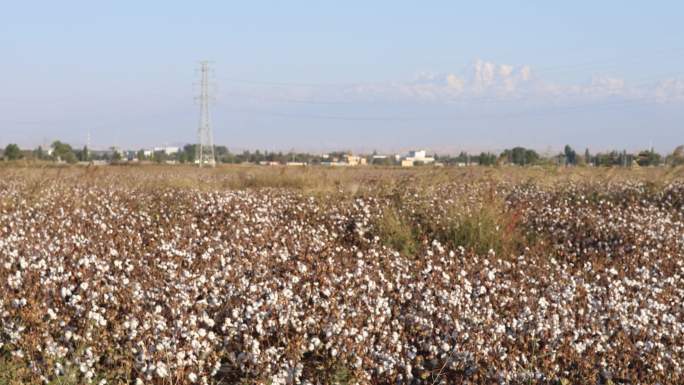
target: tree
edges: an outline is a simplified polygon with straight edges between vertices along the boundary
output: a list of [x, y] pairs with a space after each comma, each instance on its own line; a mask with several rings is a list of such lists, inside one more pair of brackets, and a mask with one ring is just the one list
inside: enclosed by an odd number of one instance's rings
[[198, 149], [198, 145], [194, 144], [186, 144], [183, 148], [182, 152], [184, 156], [182, 156], [186, 162], [193, 163], [194, 163], [197, 155]]
[[139, 161], [142, 161], [146, 159], [145, 152], [143, 149], [141, 149], [137, 152], [137, 156], [136, 156]]
[[157, 163], [163, 163], [167, 161], [168, 159], [168, 155], [163, 151], [155, 151], [153, 155], [153, 160]]
[[90, 160], [90, 154], [89, 150], [87, 146], [84, 146], [83, 148], [77, 155], [78, 160], [81, 161], [86, 162]]
[[577, 158], [576, 153], [574, 149], [568, 145], [566, 145], [564, 149], [564, 153], [565, 157], [566, 165], [576, 165], [577, 163]]
[[675, 149], [672, 154], [667, 157], [667, 163], [672, 166], [684, 165], [684, 145], [681, 145], [676, 148]]
[[458, 163], [466, 164], [466, 165], [470, 163], [470, 158], [469, 154], [463, 151], [462, 150], [456, 158], [455, 157], [455, 162]]
[[588, 147], [585, 151], [584, 160], [586, 164], [592, 164], [592, 158], [589, 150]]
[[482, 152], [479, 156], [478, 159], [478, 164], [482, 166], [491, 166], [496, 164], [496, 155], [489, 153]]
[[501, 154], [501, 158], [505, 159], [509, 162], [518, 165], [528, 165], [536, 163], [539, 159], [539, 155], [534, 150], [528, 149], [521, 147], [516, 147], [512, 149], [507, 149]]
[[55, 141], [52, 145], [53, 151], [53, 156], [68, 163], [75, 163], [77, 160], [72, 148], [69, 144], [63, 143], [59, 141]]
[[214, 147], [215, 155], [218, 158], [225, 156], [229, 154], [228, 148], [225, 146], [216, 146]]
[[8, 144], [5, 149], [4, 152], [4, 156], [9, 160], [15, 160], [20, 159], [24, 156], [23, 155], [20, 149], [17, 144]]
[[34, 150], [33, 153], [34, 157], [40, 160], [43, 160], [45, 157], [45, 153], [41, 146], [40, 146]]
[[120, 162], [123, 158], [121, 153], [115, 148], [111, 148], [112, 154], [112, 161], [116, 162]]
[[661, 155], [657, 153], [652, 149], [648, 150], [642, 151], [638, 153], [636, 161], [638, 165], [643, 167], [646, 166], [658, 166], [661, 162]]
[[594, 158], [596, 166], [603, 166], [610, 167], [614, 166], [631, 167], [633, 160], [633, 155], [629, 154], [625, 151], [619, 152], [614, 150], [608, 153], [597, 153]]

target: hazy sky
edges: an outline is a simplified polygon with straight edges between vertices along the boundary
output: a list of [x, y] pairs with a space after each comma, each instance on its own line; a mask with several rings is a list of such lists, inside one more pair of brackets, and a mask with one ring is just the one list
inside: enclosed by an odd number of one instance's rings
[[143, 1], [4, 1], [0, 16], [0, 146], [12, 141], [29, 147], [57, 139], [83, 146], [89, 127], [94, 147], [120, 146], [133, 148], [195, 141], [199, 110], [195, 101], [198, 60], [213, 60], [216, 101], [212, 108], [215, 142], [233, 149], [327, 150], [334, 149], [397, 151], [419, 146], [434, 151], [495, 150], [520, 144], [554, 152], [566, 143], [582, 149], [637, 149], [652, 145], [665, 152], [684, 142], [684, 1], [481, 1], [477, 2], [435, 1]]

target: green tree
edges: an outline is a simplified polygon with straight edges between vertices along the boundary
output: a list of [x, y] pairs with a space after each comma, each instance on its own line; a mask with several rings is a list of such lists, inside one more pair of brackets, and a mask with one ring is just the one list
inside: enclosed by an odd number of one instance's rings
[[72, 148], [69, 144], [63, 143], [59, 141], [55, 141], [52, 145], [53, 151], [53, 157], [64, 161], [68, 163], [75, 163], [77, 160]]
[[186, 144], [183, 148], [182, 152], [184, 156], [185, 161], [186, 161], [190, 163], [194, 163], [196, 158], [198, 149], [198, 145], [194, 144]]
[[631, 165], [631, 155], [627, 155], [626, 152], [619, 152], [614, 150], [608, 153], [597, 153], [595, 157], [594, 156], [595, 165], [598, 166], [610, 167], [617, 166]]
[[123, 158], [122, 154], [115, 148], [112, 148], [112, 161], [116, 162], [120, 162]]
[[672, 154], [667, 157], [667, 162], [668, 164], [673, 166], [684, 165], [684, 145], [679, 145], [681, 146], [676, 147]]
[[140, 161], [146, 160], [145, 151], [142, 149], [140, 149], [137, 153], [136, 158]]
[[17, 144], [8, 144], [5, 148], [4, 152], [4, 156], [9, 160], [15, 160], [20, 159], [24, 156], [23, 155], [20, 149]]
[[639, 166], [658, 166], [661, 162], [661, 155], [657, 153], [652, 149], [651, 150], [647, 150], [639, 152], [637, 156], [636, 161]]
[[153, 155], [153, 160], [157, 163], [163, 163], [167, 161], [168, 159], [168, 155], [163, 151], [155, 151]]
[[86, 162], [90, 160], [90, 154], [89, 150], [87, 146], [84, 146], [82, 150], [77, 153], [77, 157], [79, 161], [81, 161]]
[[576, 165], [577, 163], [577, 157], [576, 153], [574, 149], [568, 145], [566, 145], [564, 149], [564, 153], [565, 159], [567, 165]]
[[40, 146], [34, 150], [33, 153], [34, 157], [40, 160], [43, 160], [45, 157], [45, 153], [42, 147], [43, 146]]
[[530, 165], [538, 162], [539, 156], [534, 150], [528, 149], [521, 147], [515, 147], [512, 149], [507, 149], [501, 154], [501, 158], [505, 159], [509, 162], [518, 165]]
[[229, 154], [229, 151], [227, 147], [225, 146], [216, 146], [214, 147], [215, 155], [218, 159], [219, 158], [223, 157]]
[[479, 165], [486, 166], [491, 166], [496, 164], [497, 157], [494, 154], [482, 152], [478, 157], [478, 161]]

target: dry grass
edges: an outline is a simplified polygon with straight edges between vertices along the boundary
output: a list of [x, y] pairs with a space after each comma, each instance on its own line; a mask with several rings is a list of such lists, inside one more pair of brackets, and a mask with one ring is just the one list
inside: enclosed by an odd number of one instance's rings
[[58, 179], [74, 180], [96, 183], [103, 180], [113, 180], [131, 186], [147, 185], [158, 188], [195, 188], [205, 190], [283, 188], [296, 190], [314, 194], [341, 192], [355, 194], [379, 187], [390, 189], [411, 184], [423, 186], [432, 186], [453, 180], [521, 183], [526, 182], [541, 185], [572, 181], [599, 183], [616, 182], [629, 180], [649, 182], [657, 185], [684, 178], [684, 167], [634, 168], [630, 169], [577, 167], [573, 168], [541, 167], [524, 168], [515, 166], [447, 168], [419, 167], [412, 168], [382, 167], [335, 168], [319, 166], [300, 167], [239, 165], [221, 165], [215, 168], [200, 169], [189, 165], [158, 165], [154, 164], [106, 166], [57, 165], [52, 163], [0, 162], [0, 177], [23, 176], [35, 181], [37, 189], [42, 185]]

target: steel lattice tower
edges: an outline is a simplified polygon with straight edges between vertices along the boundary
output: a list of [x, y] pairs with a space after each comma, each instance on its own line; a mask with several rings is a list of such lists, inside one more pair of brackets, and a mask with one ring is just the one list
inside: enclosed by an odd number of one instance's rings
[[201, 168], [205, 165], [214, 167], [216, 163], [214, 152], [213, 136], [209, 111], [209, 104], [211, 98], [209, 88], [209, 74], [210, 70], [208, 61], [202, 61], [200, 64], [200, 71], [201, 75], [200, 86], [201, 87], [199, 99], [200, 103], [200, 119], [198, 131], [199, 141], [197, 148], [197, 156], [196, 160]]

